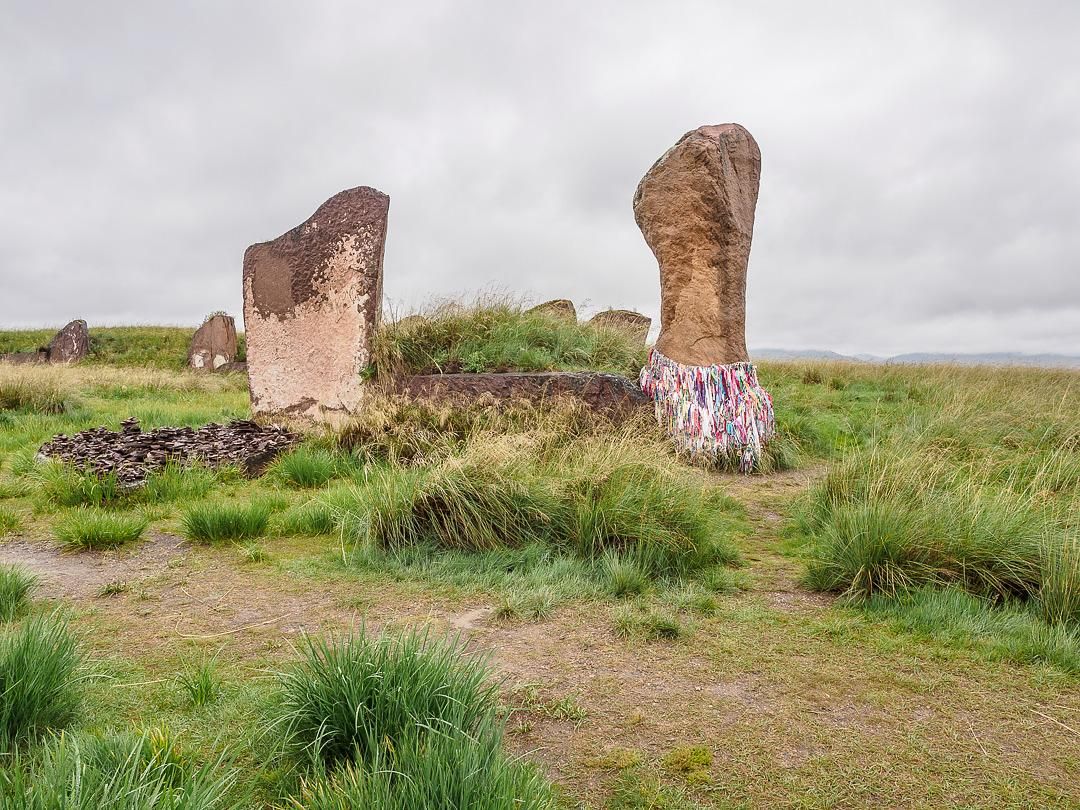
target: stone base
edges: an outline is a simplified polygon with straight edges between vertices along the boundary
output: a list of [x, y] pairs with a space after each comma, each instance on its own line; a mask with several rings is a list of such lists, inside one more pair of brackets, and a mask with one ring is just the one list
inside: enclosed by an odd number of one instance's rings
[[501, 400], [524, 399], [534, 402], [561, 396], [570, 396], [581, 400], [595, 411], [623, 411], [648, 404], [648, 399], [631, 380], [616, 374], [585, 372], [536, 372], [532, 373], [498, 373], [414, 375], [404, 378], [398, 385], [398, 392], [419, 399], [455, 399], [473, 401], [486, 394]]
[[754, 365], [748, 362], [705, 366], [683, 365], [652, 349], [646, 367], [641, 370], [640, 381], [642, 390], [653, 401], [658, 422], [667, 429], [679, 449], [697, 459], [715, 463], [736, 463], [741, 472], [748, 473], [760, 468], [762, 456], [766, 443], [776, 434], [772, 397], [760, 386]]

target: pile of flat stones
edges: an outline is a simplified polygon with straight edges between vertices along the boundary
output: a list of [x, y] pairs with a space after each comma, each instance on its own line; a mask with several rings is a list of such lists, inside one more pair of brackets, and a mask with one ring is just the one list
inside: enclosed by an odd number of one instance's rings
[[101, 426], [71, 435], [58, 434], [39, 449], [39, 458], [53, 458], [101, 475], [114, 474], [122, 487], [141, 486], [149, 472], [162, 469], [170, 462], [184, 466], [198, 463], [210, 467], [236, 466], [248, 475], [259, 475], [275, 457], [299, 441], [298, 435], [278, 426], [263, 426], [249, 420], [238, 420], [225, 424], [210, 423], [201, 427], [160, 427], [143, 433], [136, 417], [123, 421], [119, 432]]

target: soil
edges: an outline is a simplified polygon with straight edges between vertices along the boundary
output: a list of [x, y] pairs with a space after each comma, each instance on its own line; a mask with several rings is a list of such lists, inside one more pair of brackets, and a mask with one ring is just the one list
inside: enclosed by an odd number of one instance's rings
[[[1020, 668], [946, 659], [920, 646], [884, 645], [837, 621], [831, 598], [807, 591], [798, 584], [799, 562], [778, 553], [777, 533], [786, 503], [824, 473], [824, 467], [761, 477], [722, 476], [722, 485], [746, 505], [754, 533], [742, 541], [753, 583], [750, 592], [723, 597], [717, 617], [700, 620], [691, 638], [671, 643], [628, 642], [612, 632], [614, 604], [588, 603], [565, 607], [543, 622], [510, 624], [494, 619], [494, 604], [474, 599], [461, 603], [403, 583], [370, 584], [301, 574], [283, 564], [247, 562], [235, 549], [194, 546], [173, 535], [157, 533], [133, 551], [65, 553], [46, 543], [17, 539], [0, 545], [0, 562], [21, 564], [41, 577], [40, 595], [62, 601], [92, 617], [91, 648], [105, 654], [167, 654], [188, 643], [200, 644], [254, 665], [287, 654], [289, 641], [301, 633], [420, 624], [464, 635], [502, 677], [508, 705], [529, 685], [539, 698], [512, 714], [509, 738], [512, 749], [535, 760], [574, 797], [599, 807], [615, 775], [604, 757], [628, 748], [654, 764], [675, 747], [705, 744], [714, 754], [711, 788], [687, 788], [704, 802], [716, 789], [756, 806], [783, 804], [777, 796], [797, 798], [806, 785], [827, 790], [820, 803], [842, 806], [880, 804], [880, 763], [889, 763], [889, 806], [926, 803], [918, 787], [930, 779], [941, 788], [930, 803], [964, 803], [989, 791], [994, 770], [1068, 795], [1076, 791], [1074, 738], [1039, 715], [1075, 720], [1080, 714], [1080, 695], [1037, 684]], [[585, 712], [575, 721], [543, 707], [568, 698]], [[264, 543], [273, 558], [310, 555], [284, 541]], [[101, 595], [113, 583], [124, 584], [119, 595]]]

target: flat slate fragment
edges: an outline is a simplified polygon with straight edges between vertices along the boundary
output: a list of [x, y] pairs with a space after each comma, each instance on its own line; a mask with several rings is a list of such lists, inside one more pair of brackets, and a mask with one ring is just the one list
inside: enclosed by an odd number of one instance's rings
[[535, 402], [554, 397], [571, 396], [580, 399], [593, 409], [600, 411], [627, 410], [652, 403], [634, 382], [620, 375], [596, 372], [523, 372], [515, 373], [437, 374], [407, 376], [399, 384], [399, 392], [418, 399], [461, 399], [474, 400], [487, 394], [501, 400], [524, 399]]

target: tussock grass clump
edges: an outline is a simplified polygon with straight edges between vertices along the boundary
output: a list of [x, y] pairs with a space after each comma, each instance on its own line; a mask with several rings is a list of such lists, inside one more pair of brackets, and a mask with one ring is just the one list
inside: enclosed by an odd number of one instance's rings
[[89, 734], [64, 735], [55, 739], [36, 762], [17, 760], [6, 772], [0, 769], [0, 810], [158, 810], [240, 810], [251, 805], [234, 790], [237, 775], [220, 760], [197, 767], [188, 763], [170, 736], [164, 732], [152, 730], [139, 734], [127, 733], [100, 737]]
[[362, 633], [332, 642], [306, 636], [302, 642], [300, 663], [280, 675], [281, 696], [271, 721], [290, 750], [328, 764], [344, 762], [355, 757], [362, 762], [374, 762], [386, 748], [430, 731], [436, 734], [450, 731], [475, 732], [494, 722], [497, 696], [482, 662], [464, 655], [460, 643], [436, 641], [422, 634], [408, 633], [372, 637]]
[[543, 312], [527, 312], [517, 303], [504, 299], [488, 298], [468, 306], [456, 303], [436, 305], [417, 318], [385, 325], [377, 335], [374, 353], [377, 372], [381, 378], [398, 374], [510, 371], [596, 370], [635, 376], [645, 361], [645, 347], [616, 329], [605, 329], [567, 321]]
[[330, 452], [324, 449], [305, 446], [301, 446], [284, 455], [273, 463], [272, 474], [288, 486], [299, 488], [321, 487], [327, 483], [337, 474], [338, 466], [335, 456]]
[[1048, 543], [1044, 546], [1042, 579], [1040, 588], [1037, 596], [1042, 617], [1051, 624], [1070, 625], [1080, 630], [1080, 534], [1074, 532], [1064, 536], [1059, 542]]
[[25, 613], [29, 605], [29, 595], [37, 583], [37, 577], [21, 568], [16, 566], [0, 564], [0, 623], [10, 622]]
[[587, 560], [599, 560], [614, 551], [653, 576], [678, 575], [716, 564], [734, 562], [738, 556], [731, 539], [739, 518], [739, 505], [705, 488], [688, 474], [665, 467], [650, 455], [650, 448], [630, 435], [610, 435], [594, 442], [581, 442], [546, 453], [543, 436], [526, 435], [477, 439], [465, 454], [428, 469], [383, 468], [370, 474], [364, 484], [351, 490], [351, 504], [344, 497], [339, 500], [339, 517], [343, 538], [360, 548], [396, 551], [411, 546], [480, 551], [545, 544]]
[[957, 583], [973, 593], [999, 598], [1036, 593], [1041, 583], [1045, 518], [1023, 501], [989, 494], [959, 480], [942, 487], [947, 472], [938, 473], [919, 467], [908, 458], [869, 454], [856, 457], [833, 473], [815, 493], [801, 522], [815, 538], [806, 578], [811, 587], [866, 597], [879, 593], [890, 597], [920, 585]]
[[21, 515], [15, 510], [9, 507], [0, 505], [0, 537], [10, 534], [15, 534], [21, 531], [24, 524]]
[[333, 506], [328, 502], [316, 499], [297, 506], [281, 514], [277, 520], [276, 527], [282, 534], [306, 536], [328, 535], [336, 533], [338, 526], [337, 518]]
[[113, 548], [135, 542], [141, 537], [148, 524], [147, 518], [143, 515], [112, 511], [89, 507], [79, 507], [60, 518], [53, 526], [53, 533], [56, 539], [68, 548], [90, 550]]
[[473, 738], [459, 733], [435, 731], [425, 739], [409, 738], [396, 747], [393, 756], [382, 754], [367, 767], [348, 764], [341, 769], [309, 782], [302, 795], [302, 805], [310, 810], [352, 810], [356, 808], [378, 808], [382, 810], [415, 810], [419, 808], [482, 808], [486, 810], [555, 810], [556, 805], [550, 789], [534, 768], [510, 759], [490, 737]]
[[314, 765], [315, 777], [307, 781], [301, 799], [306, 808], [380, 807], [392, 810], [423, 807], [550, 808], [553, 804], [548, 787], [534, 771], [510, 760], [502, 750], [503, 729], [497, 715], [497, 692], [483, 663], [465, 655], [460, 642], [435, 640], [417, 633], [372, 637], [363, 633], [338, 641], [304, 640], [301, 661], [279, 676], [281, 692], [271, 718], [271, 730], [282, 734], [286, 748]]
[[64, 414], [71, 406], [71, 394], [61, 385], [59, 377], [30, 374], [24, 375], [0, 368], [0, 411], [11, 411], [40, 414]]
[[190, 668], [176, 677], [177, 684], [192, 706], [199, 707], [207, 705], [217, 700], [222, 690], [222, 686], [215, 659], [209, 659]]
[[90, 470], [81, 470], [54, 460], [34, 465], [27, 473], [37, 483], [36, 502], [44, 508], [87, 506], [101, 507], [118, 503], [126, 496], [114, 473], [100, 474]]
[[261, 536], [265, 533], [272, 510], [270, 505], [262, 500], [246, 504], [228, 503], [208, 503], [198, 504], [188, 509], [181, 518], [182, 531], [187, 538], [196, 542], [211, 543], [252, 539]]
[[207, 495], [214, 487], [218, 480], [217, 473], [201, 465], [183, 466], [170, 461], [162, 469], [151, 472], [146, 478], [145, 483], [137, 492], [138, 499], [144, 502], [157, 504], [200, 499]]
[[75, 717], [81, 704], [81, 688], [79, 672], [82, 657], [75, 640], [64, 623], [53, 617], [37, 615], [0, 634], [0, 752], [10, 751], [12, 747], [41, 735], [48, 730], [65, 728]]

